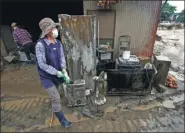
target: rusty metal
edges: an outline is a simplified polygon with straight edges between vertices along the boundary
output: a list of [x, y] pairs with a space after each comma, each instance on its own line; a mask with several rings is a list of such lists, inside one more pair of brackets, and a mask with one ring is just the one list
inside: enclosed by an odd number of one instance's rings
[[153, 15], [154, 13], [153, 20], [154, 18], [152, 26], [151, 38], [147, 44], [146, 43], [145, 48], [142, 49], [136, 53], [138, 56], [152, 57], [153, 53], [154, 43], [155, 43], [157, 30], [158, 25], [160, 18], [160, 11], [162, 3], [162, 1], [156, 1], [154, 4], [155, 9]]
[[61, 32], [61, 37], [65, 53], [67, 59], [67, 63], [69, 71], [69, 75], [72, 80], [85, 79], [86, 84], [86, 88], [87, 87], [93, 88], [93, 84], [92, 77], [95, 75], [96, 71], [96, 53], [96, 16], [91, 15], [81, 16], [73, 16], [64, 14], [60, 14], [59, 16], [58, 14], [59, 21], [62, 27]]

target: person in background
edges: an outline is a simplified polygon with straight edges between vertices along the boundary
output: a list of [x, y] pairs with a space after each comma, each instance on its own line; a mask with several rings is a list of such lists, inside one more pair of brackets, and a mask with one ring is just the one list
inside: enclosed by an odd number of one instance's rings
[[36, 57], [38, 68], [38, 73], [42, 84], [44, 88], [48, 94], [51, 100], [51, 102], [52, 110], [58, 119], [61, 124], [65, 127], [71, 127], [72, 123], [67, 120], [61, 110], [61, 106], [60, 97], [59, 91], [56, 89], [60, 86], [59, 85], [65, 82], [70, 84], [70, 79], [66, 71], [66, 63], [61, 42], [55, 38], [59, 37], [58, 36], [58, 31], [56, 28], [57, 25], [52, 19], [48, 18], [44, 18], [39, 22], [39, 26], [42, 32], [40, 38], [37, 43], [36, 46]]
[[32, 36], [29, 34], [27, 30], [22, 28], [18, 27], [16, 23], [15, 22], [11, 24], [11, 26], [13, 30], [13, 36], [14, 40], [22, 49], [22, 51], [24, 51], [26, 55], [28, 60], [31, 60], [31, 56], [29, 55], [32, 54], [30, 53], [35, 54], [35, 45], [32, 40]]

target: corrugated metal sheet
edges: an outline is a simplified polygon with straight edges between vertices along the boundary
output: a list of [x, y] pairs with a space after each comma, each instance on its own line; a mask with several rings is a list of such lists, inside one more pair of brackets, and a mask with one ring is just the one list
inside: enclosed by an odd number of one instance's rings
[[66, 55], [67, 55], [67, 61], [69, 72], [69, 76], [73, 79], [71, 80], [81, 79], [85, 79], [86, 83], [86, 87], [94, 88], [93, 80], [92, 79], [96, 72], [96, 61], [95, 54], [96, 44], [95, 40], [96, 35], [94, 30], [96, 25], [95, 16], [90, 15], [88, 16], [72, 16], [64, 14], [60, 14], [62, 15], [58, 15], [59, 19], [60, 24], [61, 22], [62, 27], [61, 34], [62, 42], [64, 46], [64, 50]]
[[[115, 51], [115, 55], [118, 51], [119, 37], [122, 35], [127, 35], [131, 36], [131, 48], [132, 52], [137, 54], [139, 56], [144, 56], [151, 57], [153, 52], [153, 48], [155, 40], [155, 36], [157, 28], [157, 22], [159, 17], [159, 13], [162, 1], [121, 1], [121, 3], [115, 4], [112, 8], [116, 10], [116, 16], [115, 43], [114, 47]], [[97, 9], [96, 5], [96, 1], [84, 1], [84, 13], [87, 13], [87, 10], [93, 10]]]
[[106, 38], [113, 39], [114, 37], [115, 22], [115, 18], [116, 16], [115, 11], [111, 11], [107, 12], [94, 10], [88, 10], [87, 13], [88, 15], [92, 15], [95, 14], [96, 16], [96, 20], [99, 21], [99, 38], [102, 39]]

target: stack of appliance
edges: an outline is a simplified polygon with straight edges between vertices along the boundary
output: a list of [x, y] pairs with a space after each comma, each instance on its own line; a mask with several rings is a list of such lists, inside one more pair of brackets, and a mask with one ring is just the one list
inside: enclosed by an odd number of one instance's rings
[[131, 55], [130, 52], [131, 51], [130, 44], [130, 36], [126, 36], [121, 36], [120, 39], [120, 43], [118, 55], [119, 55], [117, 59], [116, 60], [116, 69], [109, 69], [105, 72], [107, 72], [107, 95], [121, 95], [125, 94], [142, 95], [149, 94], [151, 91], [151, 84], [154, 72], [154, 69], [151, 68], [151, 69], [141, 67], [141, 65], [140, 61], [137, 57], [136, 55]]

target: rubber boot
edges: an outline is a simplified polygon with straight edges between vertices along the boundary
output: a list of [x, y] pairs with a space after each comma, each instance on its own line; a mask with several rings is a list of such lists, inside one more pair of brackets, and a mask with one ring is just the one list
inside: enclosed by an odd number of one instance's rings
[[55, 114], [61, 124], [62, 125], [66, 128], [68, 128], [72, 126], [72, 123], [67, 120], [62, 112], [55, 112]]

